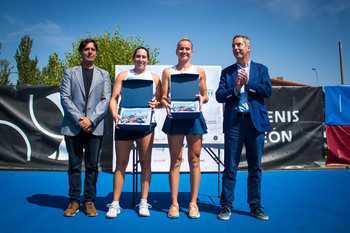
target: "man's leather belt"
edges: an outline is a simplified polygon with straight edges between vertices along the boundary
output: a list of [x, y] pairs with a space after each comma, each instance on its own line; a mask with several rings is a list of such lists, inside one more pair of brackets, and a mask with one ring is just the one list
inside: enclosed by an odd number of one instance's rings
[[245, 113], [237, 112], [237, 116], [239, 116], [243, 118], [247, 118], [250, 117], [250, 113]]

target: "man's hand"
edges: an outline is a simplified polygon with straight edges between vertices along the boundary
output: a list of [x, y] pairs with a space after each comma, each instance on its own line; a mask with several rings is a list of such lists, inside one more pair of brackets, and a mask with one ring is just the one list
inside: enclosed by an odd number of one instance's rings
[[93, 125], [91, 121], [86, 117], [82, 117], [80, 118], [79, 127], [85, 132], [91, 132], [93, 128]]
[[242, 70], [240, 70], [237, 76], [236, 83], [236, 92], [239, 93], [242, 86], [248, 85], [248, 75], [244, 69]]

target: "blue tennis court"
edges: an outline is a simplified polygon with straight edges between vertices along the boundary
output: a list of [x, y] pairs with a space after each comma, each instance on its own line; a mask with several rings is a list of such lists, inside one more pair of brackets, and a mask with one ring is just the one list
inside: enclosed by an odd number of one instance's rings
[[348, 232], [350, 215], [350, 170], [303, 170], [281, 171], [263, 171], [263, 177], [262, 204], [271, 220], [262, 221], [249, 216], [249, 208], [246, 202], [247, 197], [246, 184], [247, 172], [243, 171], [238, 173], [238, 182], [236, 188], [236, 199], [234, 203], [234, 210], [229, 221], [218, 220], [216, 216], [220, 208], [217, 187], [217, 173], [203, 173], [201, 183], [198, 204], [201, 215], [200, 219], [194, 220], [187, 217], [188, 205], [190, 198], [189, 173], [181, 174], [180, 180], [179, 201], [181, 210], [179, 220], [167, 219], [167, 212], [171, 202], [167, 174], [155, 173], [152, 177], [151, 187], [149, 195], [149, 202], [152, 206], [150, 217], [142, 218], [138, 216], [136, 210], [132, 205], [132, 175], [127, 173], [121, 201], [122, 212], [116, 219], [106, 219], [107, 205], [112, 199], [112, 174], [103, 172], [99, 175], [96, 206], [99, 213], [98, 217], [85, 217], [83, 206], [75, 217], [64, 217], [63, 213], [68, 204], [68, 180], [66, 172], [9, 171], [0, 171], [1, 198], [0, 213], [1, 232], [34, 232], [38, 233], [55, 232], [187, 232], [321, 232]]

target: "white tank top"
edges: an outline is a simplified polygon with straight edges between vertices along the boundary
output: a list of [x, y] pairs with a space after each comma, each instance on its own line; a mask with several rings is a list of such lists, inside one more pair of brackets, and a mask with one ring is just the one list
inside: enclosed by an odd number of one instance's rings
[[[156, 86], [151, 72], [147, 70], [144, 73], [140, 74], [136, 73], [133, 69], [129, 70], [128, 69], [127, 75], [125, 80], [152, 80], [153, 82], [153, 97], [155, 100], [156, 96]], [[155, 123], [155, 113], [154, 115], [153, 113], [151, 122], [154, 123]], [[151, 101], [150, 99], [149, 101]]]
[[179, 71], [176, 69], [176, 65], [175, 64], [172, 68], [171, 66], [171, 70], [170, 74], [180, 74], [184, 73], [189, 74], [187, 73], [192, 74], [198, 74], [197, 69], [198, 68], [194, 65], [190, 65], [192, 66], [187, 70], [183, 71]]
[[176, 69], [176, 65], [174, 65], [171, 69], [169, 77], [169, 82], [167, 83], [169, 83], [168, 87], [169, 85], [168, 98], [170, 102], [171, 100], [171, 75], [174, 74], [198, 74], [197, 67], [194, 65], [191, 66], [188, 70], [184, 71], [179, 71]]

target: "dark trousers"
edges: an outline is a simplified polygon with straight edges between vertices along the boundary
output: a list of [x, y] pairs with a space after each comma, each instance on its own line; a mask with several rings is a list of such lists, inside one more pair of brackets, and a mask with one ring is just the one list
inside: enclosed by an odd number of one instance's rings
[[256, 206], [260, 206], [261, 198], [261, 182], [262, 178], [261, 163], [262, 153], [264, 146], [265, 135], [255, 129], [250, 117], [243, 118], [237, 115], [233, 128], [225, 133], [225, 148], [224, 159], [225, 169], [223, 173], [223, 185], [220, 203], [223, 207], [227, 207], [232, 208], [232, 204], [234, 200], [234, 188], [235, 190], [237, 171], [241, 156], [243, 145], [245, 145], [246, 151], [246, 157], [248, 165], [248, 179], [247, 183], [248, 187], [248, 199], [247, 201], [250, 205], [250, 207]]
[[65, 140], [67, 149], [69, 156], [69, 167], [68, 171], [69, 185], [69, 196], [70, 202], [74, 201], [75, 202], [80, 203], [81, 183], [81, 175], [83, 158], [85, 158], [85, 170], [84, 193], [84, 203], [89, 202], [94, 202], [96, 195], [96, 186], [98, 175], [98, 164], [100, 152], [103, 136], [96, 136], [91, 133], [86, 133], [82, 131], [76, 136], [65, 136]]

